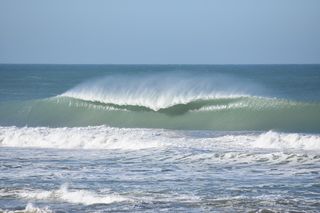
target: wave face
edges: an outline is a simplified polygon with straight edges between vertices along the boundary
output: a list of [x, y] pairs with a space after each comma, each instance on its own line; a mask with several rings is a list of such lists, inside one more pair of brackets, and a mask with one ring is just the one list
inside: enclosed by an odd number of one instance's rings
[[158, 73], [156, 74], [148, 74], [141, 78], [140, 76], [122, 75], [109, 76], [104, 78], [83, 83], [69, 90], [61, 95], [61, 96], [74, 98], [94, 102], [98, 102], [107, 104], [111, 104], [119, 106], [138, 106], [157, 111], [178, 105], [182, 105], [198, 101], [219, 99], [220, 98], [228, 98], [246, 96], [245, 91], [254, 86], [245, 85], [245, 82], [238, 83], [237, 80], [226, 75], [217, 74], [213, 77], [209, 75], [196, 76], [186, 73], [179, 72], [172, 75]]
[[225, 74], [208, 72], [197, 75], [193, 72], [176, 72], [157, 73], [152, 72], [139, 75], [132, 73], [109, 74], [108, 76], [83, 82], [61, 94], [50, 98], [26, 101], [4, 102], [0, 104], [0, 125], [6, 126], [10, 125], [21, 126], [42, 126], [61, 127], [105, 125], [117, 127], [129, 127], [183, 129], [206, 130], [256, 130], [260, 131], [273, 129], [278, 131], [307, 132], [320, 132], [320, 103], [313, 101], [305, 101], [289, 99], [273, 95], [266, 87], [248, 79]]

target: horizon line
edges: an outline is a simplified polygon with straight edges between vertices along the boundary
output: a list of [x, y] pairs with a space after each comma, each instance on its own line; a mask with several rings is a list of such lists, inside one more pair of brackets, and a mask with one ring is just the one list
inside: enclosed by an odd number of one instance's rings
[[163, 63], [0, 63], [0, 65], [117, 65], [115, 66], [121, 65], [125, 65], [123, 66], [130, 65], [138, 65], [136, 66], [143, 65], [154, 65], [167, 66], [174, 65], [172, 66], [187, 65], [200, 65], [198, 66], [205, 65], [218, 65], [216, 66], [223, 65], [320, 65], [320, 63], [214, 63], [187, 63], [167, 63], [169, 64]]

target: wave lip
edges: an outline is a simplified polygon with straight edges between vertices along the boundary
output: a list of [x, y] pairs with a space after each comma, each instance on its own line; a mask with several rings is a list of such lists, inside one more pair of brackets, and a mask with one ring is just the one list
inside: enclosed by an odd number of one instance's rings
[[210, 79], [205, 76], [193, 76], [179, 75], [179, 74], [171, 76], [158, 74], [154, 74], [141, 77], [119, 75], [106, 77], [101, 79], [84, 82], [60, 95], [60, 96], [73, 98], [87, 101], [98, 102], [107, 104], [137, 106], [145, 107], [156, 111], [180, 104], [185, 104], [196, 101], [203, 100], [208, 100], [224, 98], [231, 98], [249, 96], [245, 91], [244, 85], [237, 85], [233, 79], [229, 77], [217, 75], [213, 78]]

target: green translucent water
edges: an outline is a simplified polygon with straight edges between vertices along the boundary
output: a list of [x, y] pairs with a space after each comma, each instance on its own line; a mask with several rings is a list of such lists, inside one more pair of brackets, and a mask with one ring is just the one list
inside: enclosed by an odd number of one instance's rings
[[120, 127], [144, 127], [177, 129], [236, 130], [273, 130], [297, 132], [320, 132], [320, 65], [187, 65], [0, 65], [0, 125], [31, 126], [50, 126], [54, 127], [73, 126], [104, 125]]

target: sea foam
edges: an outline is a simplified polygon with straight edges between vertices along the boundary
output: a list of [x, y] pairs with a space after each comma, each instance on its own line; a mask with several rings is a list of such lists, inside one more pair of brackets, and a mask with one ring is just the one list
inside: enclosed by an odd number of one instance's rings
[[286, 149], [309, 150], [320, 150], [320, 136], [316, 134], [286, 133], [282, 133], [271, 131], [262, 133], [250, 132], [238, 134], [234, 134], [230, 132], [218, 133], [207, 131], [189, 131], [175, 130], [153, 129], [125, 128], [119, 128], [103, 126], [97, 126], [95, 127], [49, 128], [45, 127], [0, 127], [0, 146], [15, 147], [31, 147], [46, 148], [69, 149], [110, 149], [131, 150], [150, 149], [172, 147], [192, 147], [204, 149], [214, 149], [226, 147], [249, 149], [259, 148], [262, 149]]
[[35, 207], [32, 203], [28, 203], [25, 208], [26, 209], [20, 210], [4, 210], [0, 209], [0, 212], [9, 213], [51, 213], [55, 212], [51, 210], [47, 207], [43, 208]]
[[90, 191], [84, 190], [71, 190], [69, 189], [67, 184], [63, 184], [59, 189], [50, 191], [37, 191], [21, 192], [17, 195], [25, 199], [34, 200], [53, 200], [71, 203], [84, 204], [82, 205], [103, 204], [111, 204], [109, 203], [128, 201], [129, 199], [119, 195], [113, 194], [98, 194]]
[[318, 135], [306, 134], [290, 133], [292, 134], [284, 133], [278, 133], [273, 131], [269, 131], [269, 132], [264, 133], [259, 136], [253, 145], [254, 146], [259, 148], [263, 148], [292, 149], [315, 150], [319, 150], [320, 148], [320, 136]]

